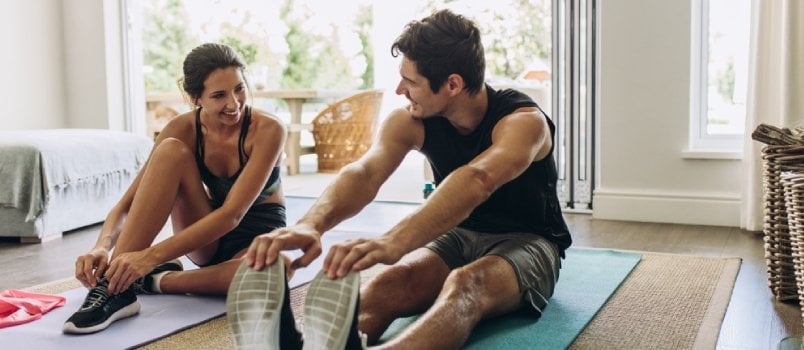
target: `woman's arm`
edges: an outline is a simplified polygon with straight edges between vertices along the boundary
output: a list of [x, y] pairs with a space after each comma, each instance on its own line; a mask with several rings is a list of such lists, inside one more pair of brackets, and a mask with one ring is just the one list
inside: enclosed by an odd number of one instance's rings
[[[108, 268], [110, 251], [114, 248], [117, 240], [122, 230], [134, 197], [138, 190], [143, 174], [147, 168], [150, 161], [150, 154], [149, 159], [144, 163], [137, 175], [121, 198], [110, 211], [106, 217], [94, 246], [86, 253], [76, 258], [76, 268], [75, 277], [86, 287], [93, 287]], [[187, 120], [189, 112], [173, 119], [163, 130], [155, 141], [151, 153], [161, 141], [168, 137], [187, 138], [187, 130], [190, 125]]]

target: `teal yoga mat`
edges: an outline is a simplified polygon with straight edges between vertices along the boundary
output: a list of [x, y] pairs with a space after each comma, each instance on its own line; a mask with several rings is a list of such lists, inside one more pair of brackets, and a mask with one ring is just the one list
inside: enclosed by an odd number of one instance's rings
[[[570, 345], [633, 269], [641, 259], [641, 255], [637, 253], [593, 249], [571, 248], [566, 251], [566, 257], [563, 261], [559, 279], [553, 295], [541, 318], [519, 314], [508, 315], [481, 322], [475, 329], [465, 345], [465, 349], [565, 349]], [[381, 341], [392, 339], [419, 316], [397, 319], [382, 336]]]

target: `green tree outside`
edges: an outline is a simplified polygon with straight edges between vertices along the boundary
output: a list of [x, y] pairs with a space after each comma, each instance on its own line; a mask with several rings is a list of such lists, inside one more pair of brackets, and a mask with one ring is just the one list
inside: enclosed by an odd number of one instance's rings
[[[201, 43], [201, 39], [193, 34], [199, 30], [219, 33], [216, 41], [232, 46], [242, 57], [247, 66], [255, 75], [252, 83], [259, 89], [303, 89], [313, 87], [327, 89], [369, 89], [374, 87], [374, 55], [371, 35], [374, 21], [372, 5], [367, 3], [359, 7], [351, 19], [331, 24], [330, 33], [313, 33], [305, 26], [314, 13], [303, 0], [286, 0], [280, 5], [274, 21], [283, 23], [282, 30], [275, 29], [253, 32], [254, 22], [265, 21], [266, 14], [262, 12], [260, 18], [249, 9], [232, 8], [231, 3], [195, 0], [147, 0], [144, 4], [145, 16], [143, 37], [146, 93], [172, 93], [177, 91], [177, 82], [181, 75], [181, 65], [185, 56], [192, 48]], [[516, 0], [503, 6], [489, 5], [476, 11], [474, 19], [482, 31], [487, 58], [487, 68], [491, 77], [517, 78], [535, 58], [550, 62], [551, 11], [549, 1], [533, 2], [526, 0]], [[214, 28], [211, 19], [199, 28], [191, 29], [186, 6], [215, 6], [233, 19]], [[359, 53], [344, 53], [340, 28], [350, 30], [360, 43]], [[447, 5], [463, 4], [466, 0], [428, 0], [420, 13], [424, 14]], [[267, 35], [276, 36], [286, 45], [286, 50], [275, 51], [268, 44]]]
[[144, 4], [145, 11], [143, 40], [144, 56], [144, 63], [148, 69], [144, 77], [146, 92], [153, 93], [177, 92], [178, 80], [182, 74], [182, 65], [184, 57], [197, 43], [198, 39], [191, 36], [187, 31], [188, 24], [187, 15], [183, 2], [179, 0], [168, 0], [166, 1], [149, 1]]

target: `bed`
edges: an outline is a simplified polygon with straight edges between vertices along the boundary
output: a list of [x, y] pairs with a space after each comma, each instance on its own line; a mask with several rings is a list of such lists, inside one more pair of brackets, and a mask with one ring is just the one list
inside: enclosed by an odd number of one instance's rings
[[95, 129], [45, 129], [41, 130], [0, 131], [0, 237], [18, 237], [22, 243], [35, 243], [61, 237], [63, 232], [102, 222], [109, 211], [123, 194], [147, 159], [153, 142], [147, 137], [126, 132]]

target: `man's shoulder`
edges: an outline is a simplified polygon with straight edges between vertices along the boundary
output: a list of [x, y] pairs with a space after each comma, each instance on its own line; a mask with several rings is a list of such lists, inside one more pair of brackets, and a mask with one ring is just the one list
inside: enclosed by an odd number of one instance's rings
[[380, 136], [380, 142], [393, 140], [410, 144], [419, 147], [423, 138], [423, 121], [412, 117], [411, 113], [405, 108], [396, 108], [388, 114], [388, 116], [383, 120], [379, 130]]
[[498, 90], [493, 90], [493, 94], [490, 94], [490, 99], [502, 104], [527, 105], [535, 106], [536, 104], [530, 96], [524, 92], [513, 88], [506, 88]]

